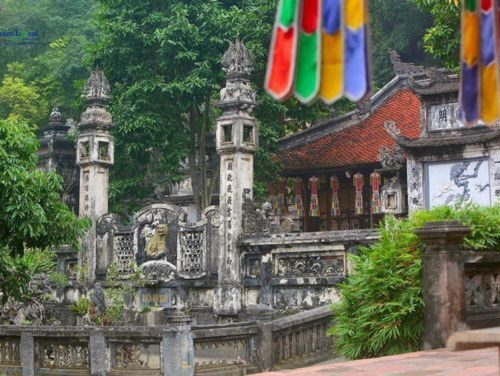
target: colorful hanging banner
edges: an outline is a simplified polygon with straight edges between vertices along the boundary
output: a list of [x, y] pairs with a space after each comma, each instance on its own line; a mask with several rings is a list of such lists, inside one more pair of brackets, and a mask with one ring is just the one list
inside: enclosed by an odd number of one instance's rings
[[286, 197], [286, 187], [287, 179], [283, 176], [280, 181], [279, 187], [278, 198], [278, 205], [276, 213], [277, 216], [281, 216], [287, 214]]
[[319, 195], [318, 197], [319, 191], [319, 179], [313, 176], [309, 180], [309, 187], [311, 194], [310, 209], [309, 213], [310, 217], [320, 217], [321, 213], [320, 214]]
[[500, 116], [499, 82], [498, 71], [498, 41], [499, 37], [498, 30], [498, 12], [500, 1], [486, 0], [464, 0], [462, 7], [462, 28], [461, 67], [462, 73], [461, 90], [459, 102], [459, 115], [462, 121], [468, 124], [473, 124], [480, 120], [487, 124], [493, 124]]
[[343, 95], [355, 102], [362, 99], [370, 92], [367, 33], [368, 25], [368, 9], [366, 0], [280, 0], [276, 17], [269, 56], [265, 85], [269, 94], [278, 100], [286, 100], [294, 92], [297, 99], [303, 103], [311, 103], [320, 97], [325, 103], [331, 104]]
[[330, 179], [330, 186], [332, 194], [331, 203], [331, 216], [335, 217], [336, 216], [340, 216], [341, 212], [340, 213], [339, 194], [339, 181], [337, 176], [332, 176]]
[[361, 215], [364, 213], [363, 206], [363, 194], [364, 178], [362, 174], [358, 173], [353, 176], [353, 184], [355, 188], [355, 214], [357, 215]]
[[379, 214], [382, 212], [382, 208], [380, 192], [380, 182], [381, 177], [379, 173], [372, 173], [370, 176], [370, 181], [372, 190], [371, 205], [371, 213], [374, 214]]
[[302, 179], [300, 178], [296, 178], [295, 181], [295, 209], [296, 211], [295, 216], [301, 218], [305, 217], [305, 212], [303, 204], [302, 193]]

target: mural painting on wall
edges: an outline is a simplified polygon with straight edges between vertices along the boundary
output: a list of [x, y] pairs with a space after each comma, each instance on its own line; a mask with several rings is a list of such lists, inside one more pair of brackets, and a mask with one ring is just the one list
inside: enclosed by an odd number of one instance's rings
[[485, 160], [465, 160], [456, 162], [442, 163], [432, 163], [427, 165], [427, 180], [426, 185], [428, 190], [427, 195], [427, 202], [429, 207], [459, 203], [466, 203], [470, 202], [485, 205], [491, 204], [489, 169], [489, 163]]
[[176, 259], [176, 239], [177, 237], [176, 214], [165, 209], [158, 208], [142, 212], [136, 219], [138, 227], [138, 247], [137, 260], [138, 264], [148, 261], [155, 260], [165, 260], [175, 265]]

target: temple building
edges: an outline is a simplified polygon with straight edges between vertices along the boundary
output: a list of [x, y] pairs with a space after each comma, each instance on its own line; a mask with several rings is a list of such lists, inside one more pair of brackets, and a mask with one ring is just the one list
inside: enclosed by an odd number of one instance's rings
[[481, 204], [492, 204], [500, 193], [497, 182], [500, 177], [498, 148], [499, 130], [495, 127], [478, 126], [467, 128], [457, 118], [459, 77], [442, 69], [420, 67], [402, 62], [393, 52], [392, 57], [396, 77], [374, 95], [352, 112], [321, 121], [307, 129], [280, 140], [280, 151], [275, 158], [282, 166], [282, 178], [270, 185], [269, 199], [277, 215], [295, 218], [304, 232], [367, 229], [373, 228], [387, 213], [402, 217], [417, 209], [458, 202], [475, 202]]

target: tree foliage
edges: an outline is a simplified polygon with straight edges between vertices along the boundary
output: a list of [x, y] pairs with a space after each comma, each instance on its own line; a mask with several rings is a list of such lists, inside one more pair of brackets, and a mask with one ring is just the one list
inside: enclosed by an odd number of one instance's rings
[[400, 220], [388, 216], [379, 229], [380, 240], [369, 248], [362, 248], [358, 256], [350, 256], [355, 270], [341, 287], [341, 302], [334, 307], [335, 317], [334, 325], [329, 332], [336, 337], [336, 351], [349, 359], [377, 357], [420, 350], [423, 327], [422, 254], [423, 247], [414, 230], [427, 222], [450, 220], [457, 220], [471, 228], [471, 234], [465, 240], [465, 244], [476, 250], [491, 249], [500, 250], [500, 237], [498, 230], [500, 223], [500, 205], [491, 207], [467, 206], [460, 208], [442, 207], [415, 213], [409, 218]]
[[3, 32], [17, 30], [23, 32], [29, 31], [38, 33], [38, 37], [25, 44], [18, 40], [0, 37], [0, 77], [11, 74], [8, 69], [8, 64], [23, 63], [23, 69], [17, 71], [17, 77], [31, 87], [35, 87], [42, 100], [40, 100], [41, 116], [47, 117], [52, 106], [58, 106], [66, 117], [77, 117], [81, 108], [80, 92], [88, 73], [88, 67], [86, 55], [87, 46], [93, 39], [94, 28], [92, 24], [93, 1], [79, 0], [3, 0], [0, 9], [0, 23]]
[[[277, 172], [269, 156], [275, 148], [278, 138], [284, 135], [286, 127], [303, 126], [325, 111], [318, 106], [305, 108], [292, 101], [284, 105], [273, 101], [263, 93], [262, 85], [275, 10], [276, 1], [257, 0], [217, 1], [150, 1], [132, 2], [125, 0], [100, 0], [97, 23], [100, 37], [93, 54], [94, 64], [103, 68], [112, 84], [114, 95], [112, 110], [118, 125], [115, 131], [117, 152], [120, 156], [114, 169], [112, 192], [114, 202], [130, 199], [142, 200], [152, 193], [159, 180], [163, 185], [180, 178], [179, 162], [187, 157], [194, 190], [202, 196], [198, 206], [201, 210], [209, 203], [210, 187], [204, 185], [206, 181], [202, 155], [206, 153], [205, 136], [213, 131], [214, 123], [219, 113], [215, 105], [224, 82], [221, 59], [228, 46], [227, 41], [240, 34], [254, 56], [255, 70], [253, 81], [261, 103], [255, 114], [261, 125], [261, 151], [257, 158], [257, 171]], [[270, 178], [262, 172], [257, 178]]]
[[45, 112], [47, 104], [40, 94], [39, 89], [35, 86], [26, 84], [20, 76], [20, 71], [24, 69], [24, 65], [15, 63], [8, 66], [7, 74], [3, 78], [0, 88], [0, 118], [7, 119], [19, 122], [25, 122], [32, 126], [35, 126], [41, 123], [42, 119], [46, 118]]
[[425, 55], [423, 47], [423, 38], [427, 28], [431, 26], [432, 20], [430, 14], [425, 10], [419, 10], [415, 4], [414, 0], [398, 0], [394, 1], [382, 0], [370, 0], [369, 4], [370, 18], [372, 62], [372, 68], [375, 86], [380, 88], [395, 76], [394, 75], [389, 57], [388, 49], [392, 49], [399, 53], [404, 61], [420, 64], [428, 63], [428, 56]]
[[9, 120], [0, 120], [0, 278], [2, 282], [0, 289], [3, 299], [12, 296], [18, 299], [25, 297], [28, 292], [27, 285], [32, 275], [48, 268], [51, 264], [51, 259], [43, 256], [50, 254], [39, 252], [61, 244], [71, 244], [74, 248], [78, 248], [78, 240], [87, 226], [87, 222], [76, 218], [67, 206], [61, 202], [62, 178], [54, 173], [47, 173], [37, 169], [38, 158], [37, 154], [38, 142], [31, 128], [25, 123]]
[[432, 26], [428, 28], [424, 37], [424, 45], [425, 51], [431, 55], [439, 62], [448, 68], [455, 69], [459, 66], [460, 36], [460, 8], [456, 1], [440, 0], [413, 0], [419, 8], [430, 13], [433, 18]]

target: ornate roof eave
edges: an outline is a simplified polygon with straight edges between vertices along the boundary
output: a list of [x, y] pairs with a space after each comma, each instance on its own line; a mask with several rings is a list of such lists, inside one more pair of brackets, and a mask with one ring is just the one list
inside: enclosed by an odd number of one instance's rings
[[422, 137], [415, 139], [410, 139], [399, 134], [395, 125], [390, 125], [385, 127], [388, 133], [400, 147], [406, 151], [432, 150], [447, 147], [457, 147], [488, 142], [496, 141], [500, 139], [500, 129], [492, 129], [485, 126], [472, 128], [461, 129], [453, 132], [453, 134], [445, 135], [439, 132], [439, 135]]

